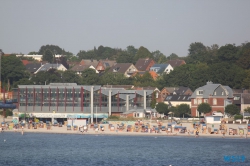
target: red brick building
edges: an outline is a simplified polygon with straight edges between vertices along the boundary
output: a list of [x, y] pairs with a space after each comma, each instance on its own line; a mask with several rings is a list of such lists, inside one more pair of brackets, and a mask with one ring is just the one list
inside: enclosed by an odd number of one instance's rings
[[215, 111], [219, 111], [223, 113], [224, 113], [225, 107], [227, 105], [232, 103], [233, 99], [233, 92], [231, 88], [227, 86], [224, 86], [220, 84], [214, 84], [211, 82], [207, 82], [207, 84], [201, 87], [197, 88], [194, 92], [191, 97], [191, 115], [194, 117], [202, 115], [197, 111], [199, 104], [203, 103], [207, 103], [211, 106], [212, 110], [210, 113], [209, 113], [205, 115], [210, 115]]

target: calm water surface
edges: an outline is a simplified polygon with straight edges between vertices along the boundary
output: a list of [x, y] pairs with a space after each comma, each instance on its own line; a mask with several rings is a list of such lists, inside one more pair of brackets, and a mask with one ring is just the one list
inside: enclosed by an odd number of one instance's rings
[[[135, 166], [148, 166], [168, 166], [180, 166], [207, 165], [211, 166], [222, 165], [250, 165], [250, 139], [197, 138], [189, 137], [145, 136], [115, 136], [105, 135], [53, 134], [27, 133], [23, 135], [16, 133], [0, 133], [0, 166], [5, 165], [16, 166], [36, 165], [47, 166], [56, 165], [54, 166], [81, 165], [95, 165], [114, 166], [118, 165]], [[230, 155], [239, 156], [244, 155], [247, 160], [243, 163], [230, 163], [224, 161], [224, 155]]]

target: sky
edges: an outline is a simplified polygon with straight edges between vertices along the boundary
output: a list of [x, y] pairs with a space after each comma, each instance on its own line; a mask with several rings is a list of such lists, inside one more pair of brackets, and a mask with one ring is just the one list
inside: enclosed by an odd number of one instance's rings
[[151, 52], [158, 50], [167, 56], [174, 53], [181, 57], [187, 56], [190, 44], [196, 42], [201, 42], [206, 46], [210, 46], [214, 44], [221, 46], [228, 44], [240, 45], [246, 42], [250, 42], [250, 0], [126, 0], [122, 1], [116, 0], [44, 0], [40, 1], [28, 0], [0, 0], [0, 48], [5, 53], [18, 53], [27, 54], [32, 51], [38, 52], [41, 46], [46, 45], [56, 45], [76, 55], [81, 50], [91, 50], [100, 46], [125, 49], [130, 45], [136, 48], [142, 46], [146, 48]]

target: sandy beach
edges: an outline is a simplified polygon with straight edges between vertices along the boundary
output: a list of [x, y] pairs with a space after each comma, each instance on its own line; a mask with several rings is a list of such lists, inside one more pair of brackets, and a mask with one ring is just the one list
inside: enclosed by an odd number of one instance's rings
[[[100, 131], [96, 131], [92, 128], [88, 128], [88, 132], [80, 132], [79, 130], [75, 130], [71, 129], [72, 130], [67, 130], [67, 126], [57, 127], [59, 126], [52, 126], [51, 129], [43, 128], [31, 129], [25, 128], [23, 129], [23, 133], [24, 135], [28, 133], [41, 133], [62, 134], [69, 134], [96, 135], [110, 135], [131, 136], [168, 136], [181, 137], [179, 136], [186, 137], [195, 137], [195, 133], [190, 134], [192, 133], [190, 132], [195, 130], [193, 128], [191, 123], [181, 123], [182, 126], [187, 128], [187, 131], [191, 131], [188, 133], [189, 132], [182, 133], [176, 132], [168, 133], [165, 131], [160, 131], [159, 133], [151, 132], [152, 133], [146, 132], [137, 132], [133, 131], [131, 132], [127, 132], [125, 128], [123, 131], [116, 130], [112, 131], [108, 128], [108, 124], [100, 124], [105, 127], [104, 131], [98, 130]], [[247, 139], [246, 134], [244, 130], [244, 135], [229, 135], [228, 129], [231, 128], [238, 129], [239, 126], [243, 126], [247, 127], [247, 125], [245, 124], [226, 124], [227, 126], [227, 132], [224, 137], [225, 138], [242, 138]], [[199, 137], [200, 137], [223, 138], [223, 134], [220, 133], [216, 134], [209, 134], [208, 132], [202, 133], [200, 130]], [[16, 132], [22, 134], [22, 129], [20, 128], [18, 129], [14, 129], [4, 130], [4, 132]], [[219, 124], [216, 124], [212, 126], [212, 124], [208, 124], [207, 127], [219, 128]], [[156, 123], [152, 123], [152, 125], [156, 125]], [[250, 139], [250, 135], [248, 135], [249, 137]], [[165, 125], [167, 124], [162, 124]]]

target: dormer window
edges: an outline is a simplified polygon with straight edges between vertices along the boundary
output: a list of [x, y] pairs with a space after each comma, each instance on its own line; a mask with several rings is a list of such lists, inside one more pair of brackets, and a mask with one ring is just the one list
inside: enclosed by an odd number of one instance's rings
[[224, 95], [224, 91], [223, 90], [222, 95]]
[[197, 95], [203, 95], [203, 90], [198, 90], [197, 93]]

